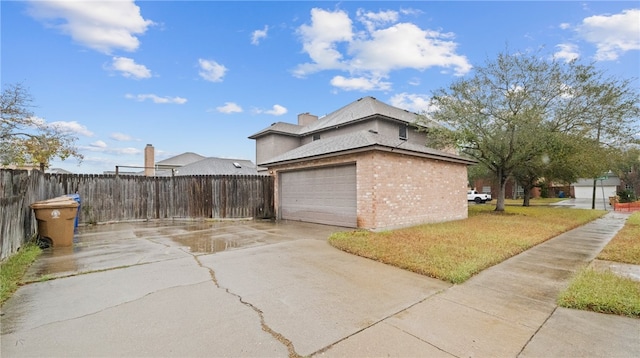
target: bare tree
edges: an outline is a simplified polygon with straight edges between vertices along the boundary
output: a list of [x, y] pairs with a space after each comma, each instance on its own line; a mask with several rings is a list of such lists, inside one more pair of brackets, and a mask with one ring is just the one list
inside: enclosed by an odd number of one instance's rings
[[0, 100], [0, 160], [3, 165], [13, 164], [18, 165], [23, 165], [27, 163], [38, 164], [42, 172], [48, 167], [51, 160], [57, 157], [64, 160], [72, 156], [80, 160], [84, 158], [75, 145], [77, 138], [59, 128], [50, 126], [44, 121], [34, 116], [32, 109], [33, 98], [22, 83], [8, 85], [3, 89]]

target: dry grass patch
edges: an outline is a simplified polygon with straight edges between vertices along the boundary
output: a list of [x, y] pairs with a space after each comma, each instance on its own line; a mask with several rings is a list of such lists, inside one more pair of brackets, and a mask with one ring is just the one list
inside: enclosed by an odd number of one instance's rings
[[559, 306], [576, 309], [588, 310], [596, 312], [621, 315], [636, 318], [640, 318], [640, 283], [627, 278], [619, 277], [610, 271], [600, 272], [590, 269], [583, 269], [574, 278], [571, 282], [568, 288], [561, 293], [557, 301]]
[[598, 259], [618, 262], [631, 264], [640, 265], [640, 212], [636, 212], [627, 219], [625, 225], [603, 250], [598, 257]]
[[328, 240], [332, 245], [345, 251], [425, 275], [454, 283], [462, 283], [475, 274], [554, 236], [583, 224], [605, 214], [601, 211], [540, 207], [510, 207], [506, 213], [495, 213], [492, 205], [472, 205], [469, 209], [469, 219], [452, 222], [424, 225], [403, 229], [378, 233], [363, 231], [340, 232], [332, 235]]

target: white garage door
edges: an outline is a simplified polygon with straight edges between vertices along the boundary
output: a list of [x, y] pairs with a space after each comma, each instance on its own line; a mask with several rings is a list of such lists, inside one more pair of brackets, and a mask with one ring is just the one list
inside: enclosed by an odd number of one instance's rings
[[357, 227], [357, 217], [356, 210], [357, 206], [356, 193], [356, 165], [350, 165], [302, 170], [281, 173], [279, 186], [280, 198], [280, 215], [282, 219], [302, 221], [349, 227]]
[[[616, 186], [606, 186], [602, 187], [598, 182], [596, 189], [596, 199], [603, 199], [603, 190], [604, 192], [604, 198], [608, 200], [608, 197], [616, 195]], [[593, 187], [575, 186], [574, 189], [574, 194], [576, 199], [592, 199], [593, 195]]]

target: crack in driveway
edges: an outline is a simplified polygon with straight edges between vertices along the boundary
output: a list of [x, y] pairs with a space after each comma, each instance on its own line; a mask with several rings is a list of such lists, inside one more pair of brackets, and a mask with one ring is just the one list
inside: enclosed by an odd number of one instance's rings
[[296, 352], [293, 342], [281, 334], [270, 327], [265, 320], [263, 311], [251, 303], [244, 300], [240, 295], [230, 291], [229, 289], [221, 286], [218, 281], [214, 270], [208, 267], [203, 265], [199, 259], [198, 255], [192, 255], [195, 260], [200, 267], [208, 270], [212, 281], [217, 288], [225, 290], [229, 294], [236, 297], [244, 305], [250, 308], [259, 315], [262, 330], [268, 333], [287, 348], [289, 358], [300, 358], [302, 356]]

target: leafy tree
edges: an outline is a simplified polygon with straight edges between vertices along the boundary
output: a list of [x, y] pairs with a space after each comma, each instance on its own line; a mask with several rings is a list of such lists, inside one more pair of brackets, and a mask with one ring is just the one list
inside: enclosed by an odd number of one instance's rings
[[620, 152], [613, 169], [614, 173], [627, 185], [631, 186], [630, 194], [633, 194], [633, 198], [640, 198], [640, 147], [632, 147]]
[[573, 136], [562, 132], [547, 131], [540, 134], [537, 138], [542, 155], [533, 157], [527, 162], [517, 166], [514, 170], [512, 175], [518, 184], [523, 187], [523, 206], [529, 206], [532, 191], [535, 186], [546, 186], [554, 182], [565, 183], [575, 182], [579, 178], [590, 173], [602, 173], [600, 168], [607, 167], [606, 158], [610, 157], [609, 150], [600, 146], [595, 140], [589, 138]]
[[80, 160], [84, 159], [75, 145], [77, 138], [57, 127], [49, 125], [44, 121], [34, 116], [31, 110], [33, 99], [22, 83], [8, 85], [3, 89], [0, 100], [1, 115], [0, 120], [0, 159], [3, 165], [15, 164], [22, 165], [29, 163], [38, 164], [43, 172], [48, 166], [51, 160], [56, 157], [64, 160], [71, 156]]
[[[433, 143], [440, 146], [455, 145], [465, 154], [475, 159], [492, 173], [499, 185], [496, 211], [504, 211], [505, 187], [508, 178], [518, 174], [523, 181], [548, 175], [557, 177], [583, 175], [594, 177], [603, 170], [605, 161], [597, 160], [603, 143], [618, 145], [628, 142], [635, 120], [640, 112], [637, 93], [628, 81], [607, 78], [592, 65], [582, 65], [575, 61], [567, 63], [554, 60], [547, 60], [537, 54], [505, 53], [498, 54], [496, 59], [476, 68], [473, 77], [458, 80], [448, 87], [437, 90], [432, 99], [433, 111], [425, 115], [445, 125], [441, 127], [429, 129]], [[589, 166], [582, 167], [574, 166], [571, 172], [560, 175], [560, 166], [563, 160], [585, 158], [581, 162], [591, 161]]]

